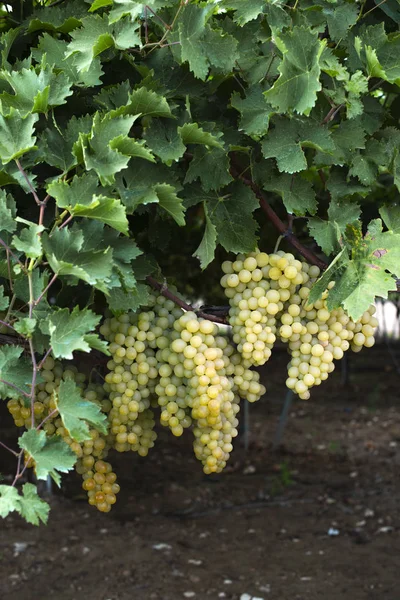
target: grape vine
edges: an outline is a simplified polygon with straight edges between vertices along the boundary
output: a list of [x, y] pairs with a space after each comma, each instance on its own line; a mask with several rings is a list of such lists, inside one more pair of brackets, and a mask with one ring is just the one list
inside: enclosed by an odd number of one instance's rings
[[[14, 419], [18, 441], [0, 440], [1, 448], [17, 461], [11, 485], [0, 483], [0, 517], [16, 511], [34, 524], [48, 520], [48, 505], [38, 496], [35, 484], [22, 483], [27, 469], [33, 468], [38, 480], [50, 477], [59, 485], [63, 474], [77, 468], [90, 503], [107, 513], [118, 497], [116, 453], [133, 451], [144, 457], [154, 445], [158, 423], [177, 436], [193, 434], [194, 452], [206, 473], [221, 472], [229, 458], [237, 432], [240, 400], [254, 402], [265, 393], [256, 368], [266, 365], [277, 343], [286, 343], [290, 357], [285, 385], [305, 401], [328, 377], [345, 352], [372, 346], [377, 323], [373, 307], [375, 297], [388, 298], [396, 289], [400, 270], [399, 149], [400, 18], [392, 2], [307, 0], [299, 2], [159, 0], [145, 4], [136, 0], [52, 2], [45, 0], [23, 3], [9, 0], [0, 23], [0, 398]], [[226, 298], [230, 306], [217, 308]]]

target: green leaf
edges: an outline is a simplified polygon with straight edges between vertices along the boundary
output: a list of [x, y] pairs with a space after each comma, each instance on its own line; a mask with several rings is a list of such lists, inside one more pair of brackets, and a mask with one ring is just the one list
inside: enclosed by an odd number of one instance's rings
[[358, 3], [344, 3], [334, 9], [331, 13], [327, 15], [327, 22], [331, 38], [337, 42], [346, 37], [349, 29], [357, 22], [359, 11]]
[[78, 70], [79, 54], [73, 54], [66, 58], [68, 43], [63, 40], [55, 38], [46, 33], [40, 38], [38, 47], [33, 49], [32, 54], [39, 63], [45, 54], [47, 62], [63, 72], [73, 84], [90, 87], [102, 84], [100, 78], [103, 73], [101, 67], [100, 58], [94, 58], [91, 63], [89, 71], [82, 72]]
[[37, 324], [37, 320], [34, 318], [25, 317], [20, 319], [13, 325], [15, 330], [22, 335], [28, 338], [32, 336]]
[[47, 193], [55, 199], [58, 207], [72, 211], [77, 204], [84, 206], [89, 206], [92, 202], [94, 197], [100, 190], [97, 176], [93, 173], [84, 173], [83, 175], [74, 177], [70, 183], [62, 179], [56, 180], [50, 183], [47, 188]]
[[283, 202], [288, 213], [304, 216], [307, 213], [314, 214], [317, 208], [317, 204], [314, 190], [311, 182], [299, 176], [284, 174], [273, 176], [268, 180], [263, 183], [263, 188], [268, 191], [273, 191], [281, 195]]
[[37, 487], [30, 483], [25, 483], [22, 488], [23, 495], [19, 497], [19, 507], [18, 511], [25, 520], [29, 523], [38, 526], [42, 521], [43, 525], [47, 523], [50, 506], [38, 496]]
[[42, 254], [42, 246], [41, 239], [39, 236], [45, 229], [43, 225], [38, 225], [36, 224], [17, 217], [16, 221], [26, 224], [27, 226], [20, 231], [19, 236], [14, 235], [12, 239], [14, 247], [21, 252], [25, 253], [26, 256], [30, 258], [39, 258]]
[[257, 223], [253, 218], [252, 214], [259, 206], [258, 200], [250, 189], [243, 184], [237, 182], [224, 189], [225, 195], [215, 193], [211, 194], [207, 197], [207, 209], [210, 221], [215, 226], [218, 236], [218, 241], [227, 251], [231, 251], [236, 253], [253, 251], [257, 244], [256, 229], [257, 231]]
[[81, 19], [87, 11], [80, 1], [69, 0], [68, 5], [52, 6], [37, 6], [29, 18], [29, 23], [28, 32], [31, 33], [40, 30], [58, 31], [64, 33], [68, 33], [80, 25]]
[[232, 178], [229, 172], [230, 165], [229, 158], [226, 152], [218, 148], [209, 148], [200, 146], [196, 147], [189, 165], [184, 182], [186, 184], [194, 181], [198, 178], [201, 180], [202, 186], [206, 191], [212, 190], [217, 190], [231, 182]]
[[238, 92], [234, 92], [231, 98], [231, 106], [240, 112], [241, 116], [239, 124], [239, 130], [244, 131], [247, 135], [257, 138], [266, 134], [269, 127], [270, 118], [275, 112], [273, 108], [267, 102], [260, 85], [255, 85], [246, 90], [246, 97], [242, 99]]
[[5, 70], [0, 71], [0, 80], [6, 81], [12, 89], [14, 93], [3, 92], [0, 96], [0, 100], [3, 114], [8, 113], [12, 107], [18, 110], [22, 118], [26, 117], [31, 112], [38, 112], [47, 113], [50, 108], [61, 105], [66, 103], [67, 99], [72, 93], [70, 80], [65, 73], [53, 73], [51, 67], [43, 60], [42, 63], [37, 69], [32, 68], [9, 72]]
[[149, 301], [149, 288], [145, 284], [139, 283], [134, 289], [122, 290], [124, 289], [116, 288], [112, 289], [107, 299], [109, 308], [113, 313], [120, 314], [129, 311], [136, 311], [141, 306], [147, 305]]
[[185, 123], [182, 127], [178, 127], [178, 131], [184, 144], [202, 144], [211, 147], [223, 148], [222, 144], [217, 137], [205, 131], [196, 123]]
[[32, 366], [24, 356], [20, 356], [23, 354], [23, 348], [19, 346], [2, 345], [0, 348], [0, 379], [8, 383], [0, 383], [0, 398], [4, 399], [11, 398], [21, 398], [21, 394], [18, 390], [6, 384], [10, 383], [30, 395], [32, 379]]
[[67, 60], [71, 56], [75, 54], [77, 55], [76, 65], [79, 72], [89, 71], [93, 61], [98, 55], [114, 45], [114, 41], [107, 18], [103, 18], [98, 15], [92, 15], [82, 19], [82, 26], [71, 32], [72, 41], [68, 45], [68, 49], [66, 55]]
[[202, 240], [200, 244], [193, 254], [200, 262], [201, 268], [204, 269], [212, 262], [214, 258], [217, 241], [217, 230], [215, 226], [211, 221], [208, 215], [207, 206], [205, 203], [204, 207], [205, 213], [206, 226], [204, 234]]
[[0, 485], [0, 517], [4, 518], [8, 516], [11, 512], [17, 511], [19, 512], [20, 501], [20, 497], [16, 488], [9, 485]]
[[244, 3], [243, 0], [225, 0], [222, 4], [224, 8], [229, 9], [235, 10], [233, 19], [239, 26], [243, 26], [248, 22], [257, 18], [263, 11], [265, 7], [265, 0], [247, 0]]
[[309, 120], [287, 119], [277, 117], [274, 121], [274, 129], [269, 131], [268, 135], [264, 139], [262, 143], [262, 151], [265, 158], [276, 158], [278, 168], [281, 172], [294, 173], [301, 171], [307, 168], [307, 163], [303, 147], [309, 147], [327, 153], [331, 153], [336, 149], [330, 137], [330, 133], [327, 128]]
[[200, 79], [205, 80], [210, 67], [214, 66], [226, 73], [231, 71], [237, 56], [237, 40], [232, 36], [224, 33], [219, 30], [213, 30], [206, 24], [213, 8], [212, 6], [201, 7], [193, 4], [188, 4], [185, 8], [179, 21], [179, 37], [181, 52], [181, 58], [183, 62], [187, 61], [194, 75]]
[[[121, 116], [113, 118], [108, 114], [102, 118], [99, 113], [96, 113], [93, 119], [92, 132], [88, 135], [80, 135], [79, 145], [79, 152], [76, 145], [74, 151], [79, 161], [79, 153], [82, 152], [83, 160], [87, 169], [89, 170], [93, 169], [99, 177], [102, 184], [107, 185], [113, 183], [115, 174], [127, 167], [130, 156], [131, 148], [127, 148], [126, 154], [121, 146], [124, 139], [126, 140], [129, 132], [137, 116]], [[114, 148], [112, 145], [114, 141]]]
[[92, 218], [100, 221], [114, 228], [124, 234], [128, 235], [128, 229], [129, 225], [126, 215], [125, 209], [121, 203], [120, 200], [103, 196], [95, 196], [91, 204], [88, 206], [78, 204], [73, 208], [72, 213], [74, 216]]
[[60, 383], [57, 400], [57, 406], [64, 426], [73, 440], [80, 442], [91, 438], [89, 431], [88, 423], [103, 433], [107, 434], [107, 416], [101, 412], [100, 406], [83, 398], [80, 390], [72, 379], [69, 379]]
[[177, 196], [175, 188], [171, 184], [162, 183], [154, 186], [154, 190], [157, 196], [159, 205], [169, 214], [170, 214], [179, 226], [183, 226], [185, 223], [184, 208], [182, 204], [182, 200]]
[[90, 348], [98, 351], [101, 352], [107, 356], [110, 356], [110, 353], [108, 349], [108, 343], [105, 341], [100, 339], [97, 334], [87, 334], [85, 335], [84, 336], [84, 340], [90, 347]]
[[277, 37], [277, 42], [283, 53], [283, 59], [279, 67], [280, 76], [271, 89], [265, 92], [265, 96], [272, 106], [282, 113], [293, 111], [303, 114], [308, 115], [315, 104], [317, 97], [317, 92], [321, 90], [319, 61], [324, 47], [324, 41], [319, 40], [317, 33], [308, 28], [296, 26], [290, 31]]
[[90, 352], [90, 347], [87, 341], [85, 341], [84, 336], [95, 328], [101, 317], [95, 314], [91, 310], [85, 309], [81, 311], [77, 306], [70, 312], [67, 308], [58, 310], [52, 313], [49, 319], [48, 326], [50, 334], [50, 339], [54, 357], [61, 358], [72, 359], [74, 351], [78, 350], [86, 352]]
[[6, 231], [10, 233], [14, 232], [16, 228], [15, 215], [15, 202], [10, 194], [6, 194], [5, 190], [0, 189], [0, 231]]
[[374, 300], [375, 296], [387, 298], [388, 292], [396, 290], [396, 280], [394, 276], [400, 275], [400, 235], [392, 232], [382, 232], [382, 222], [378, 219], [371, 222], [365, 236], [362, 235], [361, 224], [357, 223], [347, 227], [346, 232], [343, 238], [344, 248], [327, 271], [310, 292], [310, 302], [315, 301], [323, 286], [327, 287], [327, 283], [331, 279], [335, 280], [335, 285], [329, 293], [327, 301], [328, 309], [342, 305], [351, 317], [355, 320], [359, 319], [363, 313]]
[[308, 221], [308, 226], [311, 234], [326, 255], [329, 255], [340, 248], [340, 238], [345, 231], [347, 226], [357, 221], [360, 216], [360, 208], [357, 204], [353, 204], [349, 202], [341, 203], [331, 200], [328, 210], [328, 222], [317, 217], [310, 218]]
[[72, 469], [77, 459], [76, 455], [64, 441], [59, 436], [47, 437], [45, 431], [39, 431], [32, 429], [23, 434], [18, 441], [20, 448], [26, 451], [28, 455], [32, 457], [35, 462], [35, 471], [37, 479], [46, 479], [50, 475], [59, 487], [61, 479], [60, 473], [66, 473]]
[[[125, 107], [123, 107], [123, 114], [147, 116], [169, 118], [173, 118], [170, 107], [165, 97], [160, 95], [155, 92], [144, 87], [141, 87], [134, 90], [129, 96], [128, 101]], [[122, 111], [117, 111], [118, 114]]]
[[6, 116], [0, 115], [0, 158], [3, 164], [7, 164], [12, 160], [18, 158], [24, 154], [35, 148], [36, 139], [34, 135], [34, 125], [38, 118], [37, 114], [29, 114], [26, 118], [22, 118], [21, 114], [16, 110], [12, 108]]
[[400, 210], [398, 206], [394, 205], [395, 206], [384, 206], [379, 209], [379, 213], [383, 220], [387, 228], [391, 231], [396, 234], [400, 234]]
[[96, 10], [100, 5], [104, 6], [103, 1], [113, 5], [113, 9], [109, 12], [109, 22], [114, 23], [120, 20], [120, 19], [128, 14], [133, 22], [142, 12], [143, 8], [143, 4], [135, 0], [115, 0], [111, 1], [105, 0], [96, 0], [92, 5], [90, 10]]
[[331, 195], [332, 200], [342, 199], [346, 197], [350, 197], [355, 194], [358, 194], [365, 197], [368, 193], [365, 187], [356, 182], [356, 180], [346, 177], [344, 169], [336, 169], [331, 171], [327, 184], [327, 188]]
[[9, 298], [6, 296], [4, 296], [4, 286], [2, 285], [0, 285], [0, 310], [2, 311], [7, 309], [9, 305]]
[[167, 164], [180, 159], [183, 155], [186, 149], [178, 132], [176, 124], [170, 121], [165, 122], [158, 120], [153, 120], [149, 128], [146, 128], [145, 135], [146, 143], [155, 155], [157, 155], [163, 162]]

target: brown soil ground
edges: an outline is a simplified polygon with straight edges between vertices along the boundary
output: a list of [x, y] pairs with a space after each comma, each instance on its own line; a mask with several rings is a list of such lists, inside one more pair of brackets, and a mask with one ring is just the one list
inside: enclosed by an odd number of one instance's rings
[[[324, 385], [315, 390], [311, 402], [294, 401], [280, 451], [271, 448], [284, 398], [285, 355], [279, 352], [262, 375], [269, 390], [265, 398], [250, 408], [250, 446], [246, 454], [242, 440], [238, 440], [226, 473], [206, 478], [192, 455], [189, 434], [178, 440], [162, 429], [155, 448], [145, 460], [130, 454], [113, 457], [122, 490], [112, 513], [104, 516], [87, 505], [78, 480], [73, 474], [65, 480], [64, 496], [58, 492], [50, 498], [51, 510], [48, 527], [33, 528], [14, 515], [0, 523], [0, 600], [177, 600], [182, 599], [277, 600], [400, 600], [400, 477], [400, 405], [398, 399], [399, 376], [384, 345], [350, 358], [350, 382], [343, 386], [339, 368]], [[1, 435], [8, 433], [7, 420], [3, 413]]]

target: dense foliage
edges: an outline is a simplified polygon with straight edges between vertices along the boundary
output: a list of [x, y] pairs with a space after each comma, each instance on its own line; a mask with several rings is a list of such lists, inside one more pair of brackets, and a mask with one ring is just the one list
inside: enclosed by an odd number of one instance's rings
[[[86, 444], [91, 457], [98, 430], [106, 436], [105, 406], [74, 370], [53, 360], [72, 361], [78, 351], [88, 353], [100, 365], [99, 353], [109, 354], [107, 339], [99, 335], [98, 327], [106, 309], [118, 318], [154, 302], [149, 284], [165, 295], [164, 274], [171, 275], [184, 291], [213, 300], [210, 292], [220, 276], [220, 262], [226, 255], [273, 249], [270, 224], [311, 263], [326, 270], [312, 288], [309, 298], [340, 318], [361, 319], [359, 334], [369, 339], [369, 307], [376, 296], [388, 297], [400, 275], [400, 212], [396, 204], [400, 188], [400, 12], [397, 0], [297, 0], [290, 5], [277, 0], [223, 0], [219, 2], [188, 0], [154, 0], [147, 4], [133, 0], [57, 0], [53, 2], [17, 1], [1, 4], [0, 73], [0, 335], [0, 398], [11, 401], [17, 425], [29, 427], [19, 440], [17, 475], [11, 486], [0, 485], [0, 516], [16, 509], [33, 523], [46, 519], [47, 509], [32, 484], [24, 484], [22, 496], [15, 487], [32, 456], [39, 479], [51, 474], [56, 481], [75, 464], [78, 450], [69, 448], [62, 434], [66, 432], [70, 444]], [[114, 476], [98, 451], [95, 482], [104, 480], [111, 505]], [[44, 431], [56, 412], [62, 421]], [[173, 293], [181, 308], [191, 308]], [[154, 348], [145, 357], [157, 361]]]

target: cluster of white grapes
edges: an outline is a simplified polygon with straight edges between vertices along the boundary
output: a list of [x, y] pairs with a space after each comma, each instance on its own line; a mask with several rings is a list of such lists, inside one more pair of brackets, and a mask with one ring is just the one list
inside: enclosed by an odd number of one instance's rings
[[[93, 428], [89, 429], [90, 438], [80, 443], [72, 439], [69, 432], [65, 427], [57, 409], [57, 395], [61, 381], [74, 380], [84, 398], [99, 405], [104, 413], [108, 413], [111, 407], [110, 402], [105, 396], [104, 386], [92, 384], [85, 384], [86, 376], [78, 371], [75, 365], [70, 365], [66, 368], [62, 363], [49, 356], [44, 362], [40, 373], [43, 381], [36, 386], [35, 391], [34, 414], [34, 422], [35, 428], [44, 421], [43, 430], [50, 436], [56, 435], [61, 436], [64, 441], [78, 457], [76, 471], [83, 476], [83, 489], [87, 491], [89, 504], [96, 506], [101, 512], [108, 512], [116, 500], [116, 495], [119, 491], [119, 486], [116, 482], [116, 476], [110, 464], [101, 460], [106, 457], [111, 446], [111, 440]], [[9, 400], [7, 405], [16, 426], [29, 429], [32, 425], [30, 406], [26, 406], [23, 398]], [[28, 467], [35, 468], [35, 462], [26, 454], [25, 459]]]
[[161, 296], [151, 296], [148, 308], [139, 313], [130, 313], [105, 320], [100, 331], [109, 342], [112, 359], [108, 364], [105, 387], [109, 391], [112, 407], [109, 416], [111, 432], [115, 437], [114, 447], [120, 451], [133, 450], [144, 456], [154, 444], [155, 434], [153, 430], [154, 420], [150, 407], [161, 407], [160, 420], [161, 424], [168, 427], [175, 436], [181, 436], [184, 430], [193, 424], [195, 456], [202, 462], [205, 473], [220, 472], [224, 467], [232, 449], [232, 440], [237, 434], [239, 403], [241, 397], [253, 402], [259, 399], [266, 389], [259, 383], [259, 374], [249, 369], [250, 365], [219, 332], [218, 327], [210, 321], [198, 318], [194, 312], [185, 312], [169, 300]]
[[220, 282], [230, 303], [229, 321], [233, 329], [233, 339], [243, 357], [252, 365], [262, 365], [270, 358], [273, 345], [278, 337], [288, 344], [291, 357], [286, 385], [303, 399], [310, 398], [309, 388], [322, 383], [335, 368], [334, 361], [342, 358], [345, 351], [350, 348], [357, 353], [363, 346], [370, 347], [375, 343], [374, 335], [378, 322], [374, 315], [375, 307], [371, 306], [356, 323], [342, 309], [328, 310], [327, 297], [334, 284], [330, 284], [320, 300], [313, 303], [308, 302], [310, 290], [320, 274], [320, 269], [298, 260], [292, 254], [279, 251], [270, 255], [258, 251], [245, 255], [239, 255], [234, 262], [226, 261], [222, 264], [223, 276]]
[[[287, 343], [290, 356], [286, 385], [303, 399], [309, 399], [311, 387], [321, 384], [335, 368], [334, 360], [340, 360], [349, 348], [356, 352], [374, 344], [374, 335], [378, 322], [372, 305], [356, 323], [340, 308], [329, 311], [327, 301], [333, 282], [317, 302], [309, 302], [310, 289], [321, 273], [319, 268], [298, 260], [292, 254], [279, 251], [271, 254], [258, 251], [222, 263], [223, 276], [221, 282], [230, 304], [229, 319], [234, 343], [213, 322], [184, 311], [162, 295], [151, 295], [146, 308], [105, 319], [99, 331], [108, 342], [112, 358], [108, 362], [104, 385], [86, 384], [86, 377], [73, 366], [67, 367], [49, 357], [44, 361], [33, 407], [33, 422], [30, 408], [22, 399], [11, 399], [7, 405], [17, 427], [42, 426], [49, 436], [60, 435], [78, 457], [76, 471], [83, 476], [83, 489], [87, 491], [89, 503], [107, 513], [115, 502], [119, 487], [111, 466], [105, 459], [112, 448], [120, 452], [134, 451], [145, 457], [155, 441], [155, 409], [159, 410], [161, 424], [178, 437], [189, 427], [193, 427], [195, 456], [201, 461], [205, 473], [220, 472], [225, 466], [233, 447], [232, 442], [237, 433], [240, 399], [255, 403], [266, 391], [252, 367], [267, 363], [277, 338]], [[72, 438], [57, 410], [57, 396], [61, 380], [73, 379], [85, 399], [97, 404], [108, 417], [109, 430], [106, 436], [89, 426], [90, 439], [79, 443]], [[30, 456], [28, 466], [35, 466]]]

